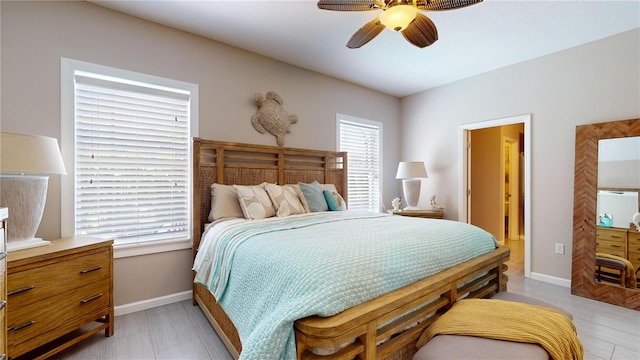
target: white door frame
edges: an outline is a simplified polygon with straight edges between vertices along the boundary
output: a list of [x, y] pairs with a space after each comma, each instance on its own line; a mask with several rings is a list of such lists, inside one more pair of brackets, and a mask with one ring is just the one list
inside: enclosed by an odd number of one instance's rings
[[530, 279], [531, 268], [530, 264], [531, 244], [532, 235], [531, 230], [531, 125], [531, 114], [524, 114], [511, 117], [460, 125], [459, 128], [459, 167], [458, 190], [459, 188], [458, 220], [462, 222], [468, 222], [469, 218], [468, 214], [467, 197], [467, 191], [469, 187], [468, 172], [468, 151], [467, 146], [469, 131], [485, 128], [523, 123], [524, 127], [524, 216], [525, 228], [524, 251], [524, 276]]

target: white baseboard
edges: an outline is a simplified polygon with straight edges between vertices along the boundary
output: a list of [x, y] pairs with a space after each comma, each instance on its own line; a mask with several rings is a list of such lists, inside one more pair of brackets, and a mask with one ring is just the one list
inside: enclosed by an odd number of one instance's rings
[[567, 279], [555, 277], [543, 274], [532, 272], [531, 273], [531, 279], [553, 284], [569, 288], [571, 287], [571, 281]]
[[157, 307], [185, 300], [192, 299], [192, 291], [184, 291], [186, 292], [177, 293], [155, 298], [131, 303], [122, 305], [114, 306], [114, 312], [115, 316], [118, 316], [140, 311]]

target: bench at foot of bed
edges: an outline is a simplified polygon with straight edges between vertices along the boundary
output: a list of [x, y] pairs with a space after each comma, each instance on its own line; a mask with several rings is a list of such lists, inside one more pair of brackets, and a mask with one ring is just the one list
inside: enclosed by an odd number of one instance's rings
[[[454, 335], [437, 335], [420, 348], [414, 356], [412, 360], [453, 360], [470, 359], [515, 360], [520, 359], [525, 360], [549, 360], [549, 353], [542, 347], [536, 344], [491, 339], [482, 337]], [[498, 292], [492, 299], [511, 301], [546, 307], [558, 310], [562, 312], [572, 319], [572, 314], [561, 308], [545, 301], [518, 294], [506, 292]]]

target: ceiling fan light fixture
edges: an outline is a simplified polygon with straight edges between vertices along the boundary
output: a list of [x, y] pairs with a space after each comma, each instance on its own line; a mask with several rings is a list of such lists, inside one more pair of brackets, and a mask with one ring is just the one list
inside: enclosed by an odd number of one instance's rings
[[410, 5], [397, 5], [389, 8], [383, 11], [379, 17], [379, 21], [389, 29], [393, 31], [402, 31], [413, 21], [416, 16], [417, 12], [417, 7]]

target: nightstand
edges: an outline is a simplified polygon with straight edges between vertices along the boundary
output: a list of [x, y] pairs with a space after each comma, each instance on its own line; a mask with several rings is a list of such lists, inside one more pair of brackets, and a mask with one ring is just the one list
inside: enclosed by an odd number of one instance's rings
[[388, 212], [394, 215], [399, 215], [404, 216], [424, 218], [444, 219], [444, 211], [425, 210], [419, 209], [421, 210], [396, 210], [398, 211], [391, 210]]
[[[7, 259], [7, 302], [8, 354], [12, 359], [23, 355], [27, 358], [34, 359], [47, 358], [81, 341], [102, 330], [109, 336], [113, 335], [114, 316], [113, 299], [113, 241], [86, 237], [73, 237], [50, 241], [51, 245], [9, 252]], [[88, 330], [76, 331], [93, 322], [98, 324]], [[52, 343], [52, 341], [73, 332], [73, 336], [66, 336]]]

